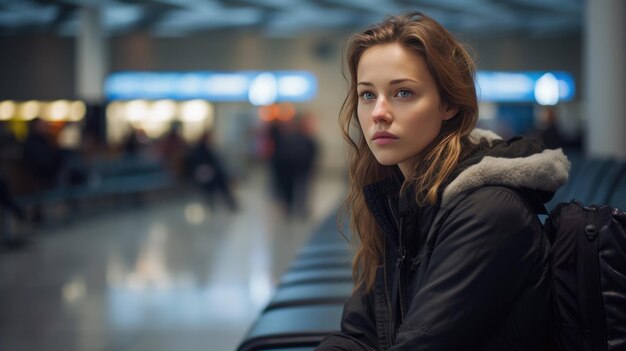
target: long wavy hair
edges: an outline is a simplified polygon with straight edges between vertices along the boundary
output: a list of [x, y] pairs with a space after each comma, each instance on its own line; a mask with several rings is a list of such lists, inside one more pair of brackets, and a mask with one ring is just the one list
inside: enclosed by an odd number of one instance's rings
[[349, 90], [341, 109], [339, 119], [343, 136], [350, 146], [348, 156], [350, 185], [345, 202], [345, 208], [350, 217], [350, 225], [354, 250], [353, 273], [356, 289], [363, 287], [369, 291], [374, 283], [377, 266], [383, 264], [384, 241], [382, 233], [366, 204], [363, 192], [364, 186], [397, 174], [399, 166], [386, 166], [379, 164], [368, 147], [358, 121], [357, 67], [362, 56], [367, 49], [382, 44], [397, 43], [407, 50], [423, 58], [436, 84], [442, 105], [459, 110], [455, 116], [443, 123], [440, 133], [420, 154], [410, 173], [403, 181], [402, 190], [415, 189], [415, 200], [418, 205], [437, 204], [438, 190], [450, 175], [469, 148], [469, 134], [476, 124], [478, 113], [478, 106], [474, 82], [475, 68], [473, 60], [461, 43], [455, 39], [451, 33], [433, 19], [419, 12], [412, 12], [396, 16], [391, 16], [355, 35], [348, 41], [344, 52], [348, 73]]

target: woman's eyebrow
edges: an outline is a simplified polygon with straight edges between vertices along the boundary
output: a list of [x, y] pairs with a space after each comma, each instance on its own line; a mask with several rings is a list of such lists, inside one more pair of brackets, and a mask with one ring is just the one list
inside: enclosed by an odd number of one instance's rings
[[[389, 85], [394, 85], [403, 83], [407, 82], [411, 82], [417, 84], [419, 84], [419, 82], [413, 79], [407, 78], [402, 78], [400, 79], [396, 79], [389, 82]], [[357, 86], [362, 85], [369, 86], [373, 86], [372, 82], [362, 81], [357, 83]]]
[[397, 79], [390, 81], [390, 85], [400, 84], [401, 83], [408, 82], [412, 82], [418, 84], [419, 84], [419, 82], [413, 79], [408, 78], [404, 78], [402, 79]]

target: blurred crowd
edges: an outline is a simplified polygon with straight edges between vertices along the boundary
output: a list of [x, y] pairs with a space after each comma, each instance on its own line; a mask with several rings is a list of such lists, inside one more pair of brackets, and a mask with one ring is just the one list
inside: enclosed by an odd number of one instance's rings
[[[207, 129], [197, 140], [189, 141], [182, 137], [180, 122], [173, 122], [167, 132], [157, 139], [151, 138], [140, 128], [133, 128], [122, 143], [116, 146], [106, 146], [94, 136], [83, 132], [77, 148], [65, 148], [59, 141], [62, 128], [52, 122], [36, 118], [28, 122], [25, 137], [19, 140], [10, 133], [7, 124], [0, 123], [2, 148], [0, 174], [0, 211], [10, 214], [19, 220], [42, 221], [41, 204], [31, 200], [27, 205], [21, 200], [49, 192], [59, 193], [59, 189], [70, 189], [74, 191], [95, 186], [104, 180], [98, 169], [106, 165], [109, 172], [113, 165], [124, 163], [125, 175], [140, 160], [152, 160], [170, 177], [173, 186], [188, 186], [203, 194], [208, 206], [213, 209], [222, 206], [233, 212], [237, 211], [240, 205], [233, 187], [240, 176], [233, 173], [228, 153], [216, 140], [215, 130]], [[315, 140], [312, 116], [297, 116], [288, 120], [267, 121], [250, 137], [257, 140], [242, 140], [258, 147], [250, 155], [265, 164], [275, 199], [284, 210], [285, 214], [306, 218], [309, 214], [308, 195], [319, 148]]]

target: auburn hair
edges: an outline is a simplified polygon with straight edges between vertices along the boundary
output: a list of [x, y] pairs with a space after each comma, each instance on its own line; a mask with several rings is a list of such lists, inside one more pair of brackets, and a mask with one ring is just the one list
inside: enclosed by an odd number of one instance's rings
[[459, 111], [450, 119], [443, 122], [440, 133], [420, 154], [410, 173], [403, 181], [402, 189], [415, 189], [415, 202], [420, 206], [437, 203], [439, 188], [450, 175], [470, 145], [469, 134], [476, 125], [478, 113], [478, 107], [475, 86], [475, 66], [472, 58], [464, 47], [448, 30], [431, 18], [418, 11], [389, 17], [350, 38], [344, 49], [345, 60], [349, 90], [340, 111], [339, 120], [343, 137], [348, 143], [349, 187], [344, 206], [349, 217], [354, 253], [352, 268], [356, 289], [363, 287], [369, 291], [374, 283], [377, 266], [383, 264], [384, 239], [381, 231], [365, 202], [363, 191], [364, 186], [389, 177], [397, 172], [397, 166], [386, 166], [379, 164], [368, 147], [358, 121], [357, 68], [363, 53], [375, 45], [397, 43], [410, 52], [423, 58], [436, 84], [442, 105]]

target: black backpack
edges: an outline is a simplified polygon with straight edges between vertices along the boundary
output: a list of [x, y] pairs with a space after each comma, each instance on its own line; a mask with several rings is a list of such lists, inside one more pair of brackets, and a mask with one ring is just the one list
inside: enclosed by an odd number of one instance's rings
[[606, 350], [611, 351], [626, 350], [626, 213], [615, 208], [601, 205], [585, 206], [576, 201], [559, 203], [546, 219], [544, 226], [552, 246], [551, 250], [552, 256], [551, 266], [554, 290], [553, 341], [555, 350], [577, 351]]

